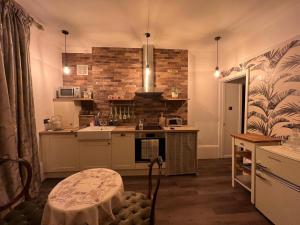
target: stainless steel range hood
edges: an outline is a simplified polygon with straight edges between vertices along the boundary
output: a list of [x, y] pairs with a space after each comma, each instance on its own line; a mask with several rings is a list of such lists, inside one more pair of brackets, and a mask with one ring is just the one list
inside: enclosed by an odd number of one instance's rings
[[[152, 96], [155, 95], [161, 95], [163, 92], [155, 87], [155, 78], [153, 58], [153, 54], [154, 46], [152, 45], [144, 45], [143, 48], [143, 84], [142, 88], [141, 88], [136, 91], [136, 95]], [[147, 69], [147, 65], [148, 63], [148, 67]]]

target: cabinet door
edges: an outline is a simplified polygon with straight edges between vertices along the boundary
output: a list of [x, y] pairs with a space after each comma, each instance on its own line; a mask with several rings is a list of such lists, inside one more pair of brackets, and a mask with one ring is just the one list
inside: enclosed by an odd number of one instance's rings
[[112, 168], [115, 169], [135, 169], [135, 143], [134, 138], [135, 138], [133, 133], [119, 133], [117, 134], [112, 134]]
[[167, 137], [166, 141], [167, 145], [166, 150], [166, 171], [167, 175], [186, 174], [192, 173], [196, 173], [197, 169], [197, 133], [181, 132], [183, 133], [176, 132], [172, 133], [167, 133], [166, 137]]
[[111, 142], [109, 141], [81, 141], [79, 142], [80, 162], [80, 169], [99, 168], [99, 167], [106, 168], [111, 168]]
[[43, 135], [41, 138], [41, 146], [43, 158], [44, 172], [58, 172], [79, 171], [79, 161], [78, 146], [77, 139], [74, 134], [61, 134], [59, 135]]

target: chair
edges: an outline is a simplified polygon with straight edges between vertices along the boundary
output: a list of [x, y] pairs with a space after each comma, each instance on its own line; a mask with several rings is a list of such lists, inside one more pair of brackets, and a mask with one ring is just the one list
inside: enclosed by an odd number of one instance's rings
[[[148, 186], [148, 191], [147, 195], [140, 193], [129, 191], [125, 192], [124, 195], [125, 201], [122, 207], [112, 209], [116, 219], [109, 225], [155, 225], [155, 208], [156, 200], [160, 184], [160, 180], [162, 167], [162, 157], [157, 158], [153, 159], [149, 165]], [[154, 164], [158, 164], [158, 173], [156, 185], [153, 195], [152, 194], [152, 170]]]
[[44, 202], [38, 202], [37, 200], [31, 199], [29, 192], [30, 185], [32, 177], [32, 169], [30, 164], [28, 161], [21, 159], [8, 159], [0, 158], [0, 166], [2, 166], [6, 163], [17, 163], [21, 166], [25, 167], [27, 175], [25, 183], [21, 192], [14, 197], [11, 201], [4, 205], [0, 206], [0, 212], [8, 209], [24, 198], [26, 200], [19, 204], [2, 219], [0, 219], [0, 225], [40, 225], [42, 217], [43, 212]]

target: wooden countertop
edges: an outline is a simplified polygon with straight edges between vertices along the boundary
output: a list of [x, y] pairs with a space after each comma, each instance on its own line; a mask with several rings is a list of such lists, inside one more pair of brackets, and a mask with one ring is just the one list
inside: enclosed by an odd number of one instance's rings
[[268, 136], [261, 135], [249, 133], [245, 133], [247, 134], [231, 134], [232, 137], [240, 139], [251, 142], [255, 143], [268, 142], [281, 142], [281, 139], [275, 138]]
[[[199, 130], [195, 128], [190, 126], [186, 126], [176, 127], [173, 129], [169, 127], [164, 127], [163, 129], [159, 130], [136, 130], [135, 126], [117, 126], [116, 128], [112, 130], [112, 133], [127, 132], [166, 132], [164, 133], [173, 132], [198, 132]], [[63, 129], [65, 130], [55, 131], [50, 130], [48, 131], [43, 131], [39, 132], [40, 135], [47, 134], [70, 134], [74, 133], [78, 131], [78, 129]]]
[[43, 131], [39, 132], [40, 135], [49, 134], [72, 134], [77, 132], [79, 130], [77, 129], [64, 129], [62, 130], [55, 131], [53, 130]]

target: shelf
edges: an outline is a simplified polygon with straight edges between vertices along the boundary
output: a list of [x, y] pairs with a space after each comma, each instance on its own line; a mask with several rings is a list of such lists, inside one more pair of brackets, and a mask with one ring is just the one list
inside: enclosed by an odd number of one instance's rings
[[94, 99], [80, 98], [76, 98], [66, 97], [62, 97], [60, 98], [56, 98], [52, 100], [55, 101], [94, 101]]
[[107, 101], [112, 102], [131, 102], [136, 100], [134, 99], [107, 99]]
[[249, 175], [238, 175], [233, 179], [236, 179], [234, 180], [246, 189], [251, 192], [251, 176]]
[[191, 99], [185, 98], [164, 98], [160, 100], [163, 101], [170, 102], [183, 101], [187, 101]]

